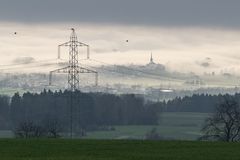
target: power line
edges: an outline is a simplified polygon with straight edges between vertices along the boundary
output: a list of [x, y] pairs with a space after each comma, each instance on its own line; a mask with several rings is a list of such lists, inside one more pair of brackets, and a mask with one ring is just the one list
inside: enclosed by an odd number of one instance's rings
[[[120, 68], [131, 71], [135, 72], [135, 74], [129, 73], [126, 73], [126, 72], [113, 69], [101, 68], [91, 66], [87, 65], [84, 66], [90, 67], [96, 70], [102, 70], [106, 71], [123, 75], [127, 75], [142, 76], [152, 79], [159, 80], [170, 80], [170, 78], [165, 78], [159, 75], [160, 74], [155, 74], [143, 71], [136, 69], [131, 68], [124, 66], [114, 65], [115, 66], [118, 68]], [[56, 65], [56, 63], [47, 63], [39, 65], [35, 65], [33, 64], [38, 64], [44, 62], [52, 61], [56, 61], [56, 59], [51, 59], [47, 60], [44, 60], [35, 62], [27, 63], [20, 63], [16, 64], [2, 65], [3, 66], [14, 66], [25, 65], [23, 66], [17, 67], [3, 68], [1, 69], [0, 67], [0, 71], [10, 70], [21, 69], [26, 69], [37, 68], [49, 66]], [[79, 61], [91, 61], [99, 63], [110, 66], [113, 66], [112, 64], [101, 61], [94, 59], [79, 59]], [[65, 63], [68, 61], [66, 59], [61, 59], [67, 61], [62, 63]], [[143, 75], [136, 74], [137, 73], [142, 73]], [[81, 65], [85, 65], [83, 64], [81, 63]], [[28, 67], [30, 66], [31, 68]], [[174, 80], [176, 80], [175, 78]]]
[[42, 68], [43, 67], [57, 65], [53, 63], [47, 63], [45, 64], [35, 65], [27, 66], [13, 67], [8, 68], [4, 68], [0, 69], [0, 71], [12, 70], [23, 69], [27, 69], [38, 68]]
[[[131, 68], [124, 66], [115, 65], [116, 67], [125, 69], [126, 70], [132, 71], [144, 74], [145, 76], [146, 78], [146, 76], [152, 79], [169, 80], [167, 81], [172, 80], [176, 80], [180, 81], [178, 79], [168, 78], [162, 77], [161, 75], [147, 72], [140, 70]], [[113, 65], [108, 63], [93, 59], [88, 59], [88, 60], [103, 64], [110, 66], [114, 66]], [[123, 72], [122, 72], [122, 73], [126, 74]], [[117, 72], [116, 70], [115, 72]], [[138, 74], [137, 76], [139, 76]]]
[[29, 65], [39, 63], [53, 61], [58, 59], [49, 59], [47, 60], [35, 61], [27, 63], [26, 62], [20, 63], [8, 64], [4, 65], [0, 65], [0, 67], [7, 67], [12, 66], [25, 65]]

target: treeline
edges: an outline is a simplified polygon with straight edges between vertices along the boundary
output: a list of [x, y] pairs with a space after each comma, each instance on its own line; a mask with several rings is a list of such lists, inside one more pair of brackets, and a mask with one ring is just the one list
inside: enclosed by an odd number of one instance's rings
[[231, 97], [237, 101], [238, 102], [240, 102], [240, 94], [236, 93], [235, 95], [230, 95], [226, 94], [224, 95], [220, 94], [218, 95], [200, 94], [196, 94], [192, 96], [187, 96], [182, 98], [178, 97], [172, 100], [165, 102], [161, 102], [157, 105], [159, 106], [162, 106], [162, 111], [167, 112], [196, 112], [207, 113], [211, 113], [215, 111], [215, 107], [221, 103], [225, 100], [225, 97]]
[[11, 124], [10, 115], [9, 117], [10, 113], [10, 97], [6, 96], [1, 96], [0, 94], [0, 129], [5, 130], [9, 129], [9, 127]]
[[33, 124], [45, 124], [51, 122], [58, 122], [63, 130], [68, 131], [71, 122], [73, 124], [73, 128], [76, 132], [78, 131], [96, 129], [114, 125], [152, 125], [158, 123], [159, 110], [156, 106], [144, 103], [144, 99], [131, 94], [127, 95], [115, 95], [100, 93], [83, 93], [79, 91], [74, 92], [64, 91], [53, 92], [44, 90], [44, 91], [38, 94], [28, 93], [24, 93], [21, 97], [17, 92], [12, 98], [4, 97], [0, 97], [0, 116], [2, 120], [0, 118], [1, 129], [5, 129], [9, 127], [13, 129], [24, 123], [26, 127], [26, 122]]
[[[178, 98], [165, 102], [145, 102], [143, 98], [137, 96], [132, 94], [124, 95], [116, 95], [100, 93], [83, 93], [79, 91], [74, 92], [64, 91], [53, 92], [44, 90], [44, 91], [38, 94], [34, 93], [24, 93], [22, 96], [17, 93], [12, 97], [0, 96], [0, 129], [12, 129], [17, 128], [21, 123], [26, 125], [26, 121], [32, 124], [57, 124], [61, 124], [61, 129], [66, 131], [69, 130], [70, 123], [72, 122], [74, 131], [90, 130], [94, 130], [116, 125], [153, 125], [158, 123], [160, 113], [163, 112], [214, 112], [215, 106], [222, 102], [225, 96], [226, 95], [211, 95], [205, 94], [189, 96]], [[239, 102], [240, 100], [240, 94], [236, 94], [230, 97]]]

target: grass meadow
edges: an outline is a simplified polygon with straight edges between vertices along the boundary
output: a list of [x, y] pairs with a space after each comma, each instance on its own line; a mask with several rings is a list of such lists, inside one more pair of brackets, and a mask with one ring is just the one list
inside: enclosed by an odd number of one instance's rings
[[210, 114], [202, 113], [185, 113], [173, 112], [171, 113], [162, 113], [160, 116], [159, 125], [149, 126], [149, 125], [127, 126], [113, 126], [115, 127], [115, 131], [102, 131], [90, 132], [88, 133], [86, 138], [89, 139], [144, 139], [145, 136], [147, 132], [149, 132], [152, 128], [156, 128], [160, 135], [163, 139], [172, 140], [197, 140], [201, 135], [201, 129], [203, 124], [205, 120], [209, 115]]
[[130, 140], [84, 140], [56, 139], [58, 140], [50, 139], [31, 139], [27, 140], [21, 139], [0, 139], [0, 159], [3, 160], [194, 160], [239, 160], [240, 154], [240, 143], [205, 142], [191, 141], [152, 141]]

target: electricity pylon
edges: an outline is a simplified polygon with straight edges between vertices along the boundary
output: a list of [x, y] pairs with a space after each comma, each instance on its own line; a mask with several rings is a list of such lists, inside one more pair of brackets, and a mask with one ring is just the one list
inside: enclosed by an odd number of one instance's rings
[[50, 72], [49, 81], [49, 85], [53, 84], [52, 83], [52, 74], [55, 73], [67, 73], [68, 75], [68, 86], [70, 91], [74, 91], [78, 89], [79, 87], [79, 74], [84, 73], [90, 73], [95, 74], [95, 85], [98, 85], [98, 72], [95, 71], [87, 68], [81, 67], [79, 65], [79, 59], [78, 61], [79, 54], [78, 47], [87, 47], [87, 59], [89, 59], [89, 45], [79, 42], [78, 42], [76, 33], [74, 28], [71, 28], [72, 32], [70, 37], [70, 41], [64, 43], [58, 46], [58, 59], [60, 59], [60, 48], [63, 46], [69, 47], [69, 59], [68, 66], [63, 68], [57, 69]]
[[71, 42], [71, 40], [75, 41], [76, 42], [76, 46], [80, 46], [88, 48], [87, 49], [87, 59], [90, 59], [90, 46], [84, 43], [80, 42], [77, 41], [77, 37], [75, 31], [75, 29], [74, 28], [70, 29], [72, 30], [72, 34], [70, 38], [70, 41], [68, 42], [63, 43], [63, 44], [58, 45], [58, 59], [61, 59], [61, 47], [66, 47], [70, 46]]

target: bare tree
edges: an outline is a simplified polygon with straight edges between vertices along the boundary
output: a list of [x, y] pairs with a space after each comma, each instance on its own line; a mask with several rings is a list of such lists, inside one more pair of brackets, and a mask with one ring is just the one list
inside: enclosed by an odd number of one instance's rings
[[19, 138], [30, 138], [43, 137], [45, 132], [44, 128], [40, 126], [35, 124], [32, 122], [20, 122], [18, 126], [14, 131], [15, 136]]
[[59, 138], [60, 136], [60, 134], [62, 130], [62, 128], [58, 120], [54, 119], [49, 119], [45, 121], [45, 123], [44, 127], [46, 131], [47, 137], [54, 138]]
[[224, 102], [217, 106], [216, 108], [216, 112], [210, 117], [206, 119], [204, 126], [201, 131], [205, 134], [200, 138], [203, 140], [214, 140], [232, 142], [236, 141], [240, 141], [240, 133], [239, 135], [240, 129], [240, 109], [239, 105], [234, 99], [229, 97], [225, 97]]

